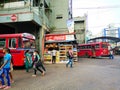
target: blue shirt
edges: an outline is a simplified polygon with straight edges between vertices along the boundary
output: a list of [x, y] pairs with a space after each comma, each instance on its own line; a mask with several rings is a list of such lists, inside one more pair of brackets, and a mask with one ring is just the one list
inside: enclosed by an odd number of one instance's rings
[[11, 54], [7, 53], [4, 55], [4, 64], [7, 60], [7, 62], [4, 67], [5, 68], [10, 68], [11, 58]]

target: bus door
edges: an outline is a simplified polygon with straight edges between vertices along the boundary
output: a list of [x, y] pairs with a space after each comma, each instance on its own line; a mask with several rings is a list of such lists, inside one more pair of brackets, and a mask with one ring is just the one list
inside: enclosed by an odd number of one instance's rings
[[109, 53], [109, 51], [107, 43], [102, 43], [102, 51], [103, 55], [108, 55]]
[[94, 45], [93, 44], [91, 49], [92, 51], [92, 57], [96, 57], [96, 50]]
[[[8, 42], [10, 43], [8, 44], [11, 51], [12, 58], [13, 62], [13, 65], [18, 66], [16, 65], [22, 64], [20, 65], [24, 65], [24, 54], [23, 50], [19, 50], [18, 47], [18, 40], [19, 42], [18, 38], [9, 38]], [[18, 59], [18, 57], [19, 57], [19, 58]], [[22, 59], [22, 60], [21, 61], [21, 59]]]
[[0, 65], [4, 64], [3, 63], [3, 55], [4, 57], [3, 51], [3, 47], [6, 47], [6, 39], [4, 38], [0, 38]]
[[98, 57], [101, 56], [101, 49], [100, 44], [96, 44], [95, 47], [96, 56]]
[[16, 43], [16, 38], [9, 38], [9, 48], [16, 48], [17, 42]]

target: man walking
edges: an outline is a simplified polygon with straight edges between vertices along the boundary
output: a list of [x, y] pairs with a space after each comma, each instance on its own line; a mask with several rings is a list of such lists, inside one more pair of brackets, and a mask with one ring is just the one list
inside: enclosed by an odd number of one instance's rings
[[114, 59], [113, 52], [112, 48], [110, 51], [109, 59]]
[[71, 69], [73, 66], [72, 67], [73, 63], [73, 51], [69, 49], [67, 53], [68, 63], [66, 65], [67, 68], [70, 63], [70, 65]]

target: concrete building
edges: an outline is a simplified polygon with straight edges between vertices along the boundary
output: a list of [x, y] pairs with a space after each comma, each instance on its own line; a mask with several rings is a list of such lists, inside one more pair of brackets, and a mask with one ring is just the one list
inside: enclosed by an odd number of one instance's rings
[[45, 45], [41, 44], [41, 43], [44, 37], [44, 31], [45, 31], [49, 29], [49, 23], [48, 18], [49, 13], [51, 13], [49, 8], [50, 6], [50, 0], [0, 0], [0, 34], [7, 33], [19, 33], [26, 32], [34, 34], [36, 37], [36, 45], [39, 50], [42, 50], [42, 47]]
[[86, 43], [86, 37], [87, 23], [87, 15], [82, 16], [84, 17], [75, 17], [74, 20], [74, 29], [76, 34], [77, 42], [77, 43], [81, 44], [79, 43]]
[[[27, 32], [35, 35], [36, 37], [36, 44], [37, 48], [41, 51], [43, 51], [44, 44], [44, 34], [47, 32], [45, 31], [50, 31], [50, 33], [59, 33], [63, 34], [64, 33], [68, 33], [67, 20], [72, 19], [72, 0], [0, 0], [0, 34], [20, 33], [25, 32]], [[43, 43], [41, 43], [42, 41]]]
[[51, 2], [50, 6], [51, 5], [50, 9], [51, 7], [52, 12], [49, 19], [50, 20], [50, 24], [51, 28], [52, 29], [54, 30], [50, 32], [53, 33], [62, 33], [60, 34], [64, 33], [68, 33], [67, 22], [67, 20], [72, 18], [72, 0], [51, 0], [50, 4]]

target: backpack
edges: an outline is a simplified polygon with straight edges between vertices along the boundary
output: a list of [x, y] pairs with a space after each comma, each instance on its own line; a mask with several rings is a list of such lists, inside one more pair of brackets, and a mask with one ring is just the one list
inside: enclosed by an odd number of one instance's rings
[[68, 57], [71, 58], [73, 58], [74, 57], [72, 52], [68, 51], [67, 54], [68, 52]]

